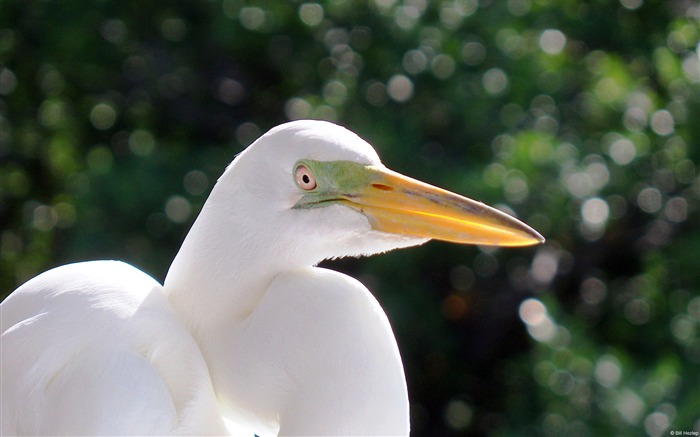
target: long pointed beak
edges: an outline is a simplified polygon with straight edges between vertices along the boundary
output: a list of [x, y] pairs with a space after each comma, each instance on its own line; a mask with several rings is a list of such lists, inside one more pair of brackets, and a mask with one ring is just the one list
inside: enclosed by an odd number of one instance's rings
[[503, 212], [479, 202], [408, 177], [385, 168], [365, 167], [369, 183], [355, 193], [343, 194], [341, 202], [360, 211], [367, 217], [373, 229], [384, 232], [468, 244], [516, 247], [539, 244], [545, 241], [544, 237], [524, 223]]

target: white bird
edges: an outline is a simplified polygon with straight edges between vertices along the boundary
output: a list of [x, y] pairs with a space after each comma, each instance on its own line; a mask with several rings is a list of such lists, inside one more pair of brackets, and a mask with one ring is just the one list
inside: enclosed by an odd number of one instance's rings
[[408, 435], [409, 409], [406, 383], [399, 351], [387, 317], [369, 291], [354, 278], [314, 266], [324, 259], [368, 255], [427, 242], [428, 238], [484, 245], [525, 246], [545, 241], [536, 231], [515, 219], [488, 206], [395, 173], [383, 166], [373, 148], [351, 131], [324, 121], [295, 121], [274, 128], [237, 156], [219, 179], [171, 265], [163, 285], [131, 265], [114, 261], [95, 261], [60, 266], [35, 277], [14, 291], [0, 306], [1, 332], [1, 428], [3, 435], [190, 435], [194, 434], [281, 435]]

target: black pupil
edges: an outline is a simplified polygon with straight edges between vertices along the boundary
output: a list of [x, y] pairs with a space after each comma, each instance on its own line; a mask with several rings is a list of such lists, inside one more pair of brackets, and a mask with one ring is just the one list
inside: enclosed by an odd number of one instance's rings
[[310, 180], [309, 176], [305, 174], [305, 175], [302, 176], [302, 181], [306, 184], [307, 184], [311, 181]]

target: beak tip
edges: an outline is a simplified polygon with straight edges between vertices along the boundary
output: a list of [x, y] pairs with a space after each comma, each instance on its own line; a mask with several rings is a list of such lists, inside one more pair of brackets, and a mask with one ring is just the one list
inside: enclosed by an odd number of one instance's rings
[[527, 245], [531, 246], [544, 244], [546, 241], [545, 237], [543, 236], [538, 232], [533, 229], [530, 229], [530, 232], [528, 236], [529, 237]]
[[494, 246], [513, 247], [525, 247], [541, 245], [546, 242], [546, 238], [538, 232], [528, 226], [523, 224], [526, 228], [513, 235], [513, 238], [508, 241], [500, 241], [495, 243]]

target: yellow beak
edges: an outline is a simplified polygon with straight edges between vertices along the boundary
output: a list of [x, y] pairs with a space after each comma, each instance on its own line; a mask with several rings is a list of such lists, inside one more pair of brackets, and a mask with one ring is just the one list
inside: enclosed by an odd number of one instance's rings
[[467, 244], [517, 247], [533, 245], [544, 242], [543, 236], [524, 223], [498, 210], [476, 201], [408, 177], [380, 166], [368, 166], [348, 161], [320, 161], [302, 160], [297, 163], [297, 168], [305, 167], [315, 179], [313, 188], [306, 188], [307, 193], [296, 203], [295, 208], [315, 208], [339, 203], [355, 209], [366, 216], [373, 229], [388, 233]]
[[384, 232], [468, 244], [516, 247], [539, 244], [545, 241], [542, 235], [527, 225], [507, 214], [484, 204], [383, 168], [365, 167], [365, 171], [370, 172], [369, 182], [356, 196], [350, 195], [343, 196], [342, 203], [359, 210], [367, 217], [373, 229]]

